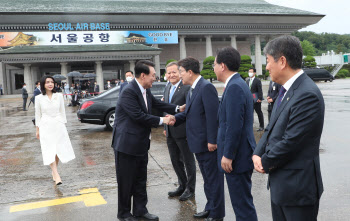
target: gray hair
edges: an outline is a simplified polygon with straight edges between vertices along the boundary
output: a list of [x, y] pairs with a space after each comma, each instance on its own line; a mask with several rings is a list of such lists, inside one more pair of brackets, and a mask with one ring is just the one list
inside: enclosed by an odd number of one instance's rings
[[173, 61], [173, 62], [168, 63], [165, 68], [166, 69], [169, 67], [174, 65], [179, 66], [177, 62]]
[[299, 69], [302, 67], [302, 63], [303, 53], [300, 41], [297, 37], [288, 35], [284, 35], [279, 37], [278, 37], [268, 42], [264, 49], [264, 54], [272, 56], [276, 62], [280, 57], [284, 56], [286, 59], [289, 66], [294, 70]]

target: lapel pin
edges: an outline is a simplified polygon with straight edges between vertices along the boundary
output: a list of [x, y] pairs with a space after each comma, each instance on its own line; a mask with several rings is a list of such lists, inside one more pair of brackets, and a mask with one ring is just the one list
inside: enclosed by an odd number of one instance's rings
[[287, 101], [289, 101], [289, 97], [288, 96]]

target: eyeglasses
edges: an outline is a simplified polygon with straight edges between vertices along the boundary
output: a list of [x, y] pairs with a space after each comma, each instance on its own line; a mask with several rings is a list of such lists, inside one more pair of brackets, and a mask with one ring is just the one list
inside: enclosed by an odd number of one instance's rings
[[218, 63], [213, 63], [212, 66], [212, 68], [215, 68], [215, 65]]

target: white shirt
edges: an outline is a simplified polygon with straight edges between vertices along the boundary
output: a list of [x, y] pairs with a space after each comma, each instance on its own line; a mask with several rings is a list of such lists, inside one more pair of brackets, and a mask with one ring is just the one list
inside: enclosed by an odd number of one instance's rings
[[201, 77], [203, 76], [199, 75], [192, 85], [192, 87], [191, 85], [192, 89], [195, 89], [195, 87], [200, 79], [201, 79]]
[[283, 86], [284, 87], [286, 91], [281, 101], [283, 101], [283, 99], [286, 94], [293, 84], [297, 78], [301, 76], [304, 73], [303, 70], [300, 70], [300, 71], [287, 81]]
[[[136, 80], [136, 81], [141, 91], [141, 95], [142, 94], [147, 90], [145, 89], [144, 89], [142, 85], [139, 83], [137, 79]], [[159, 125], [162, 125], [163, 123], [163, 119], [161, 116], [160, 119]], [[150, 134], [150, 138], [151, 140], [151, 136]]]
[[234, 73], [230, 76], [229, 76], [225, 82], [224, 88], [225, 86], [225, 89], [227, 85], [231, 78], [236, 74], [238, 73], [236, 72]]

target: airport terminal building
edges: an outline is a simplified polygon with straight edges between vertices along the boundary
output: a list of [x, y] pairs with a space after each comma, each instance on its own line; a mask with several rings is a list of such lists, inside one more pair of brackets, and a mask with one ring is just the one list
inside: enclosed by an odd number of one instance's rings
[[[125, 71], [133, 69], [137, 60], [144, 59], [152, 59], [155, 63], [158, 76], [164, 72], [166, 61], [170, 59], [178, 60], [192, 55], [201, 62], [207, 57], [215, 54], [216, 49], [227, 46], [236, 47], [241, 54], [252, 55], [258, 74], [261, 74], [264, 61], [261, 55], [262, 44], [277, 36], [290, 33], [318, 22], [324, 15], [273, 5], [261, 0], [218, 0], [214, 2], [210, 0], [120, 0], [99, 1], [93, 0], [31, 1], [17, 0], [15, 1], [1, 1], [0, 12], [0, 85], [2, 85], [4, 94], [17, 94], [21, 92], [21, 84], [25, 81], [29, 93], [33, 93], [34, 83], [46, 74], [61, 74], [65, 76], [71, 71], [78, 71], [82, 73], [95, 73], [97, 84], [104, 86], [107, 80], [123, 79]], [[157, 40], [155, 35], [152, 43], [148, 43], [143, 35], [136, 34], [142, 32], [170, 33], [173, 41], [169, 42]], [[124, 41], [106, 42], [110, 39], [118, 39], [113, 34], [129, 32]], [[84, 33], [84, 43], [79, 43], [75, 37]], [[44, 34], [50, 36], [47, 44], [38, 44], [45, 41]], [[63, 39], [68, 39], [69, 43], [65, 44], [60, 44]], [[73, 80], [68, 77], [68, 83]], [[12, 35], [10, 39], [5, 38]]]

